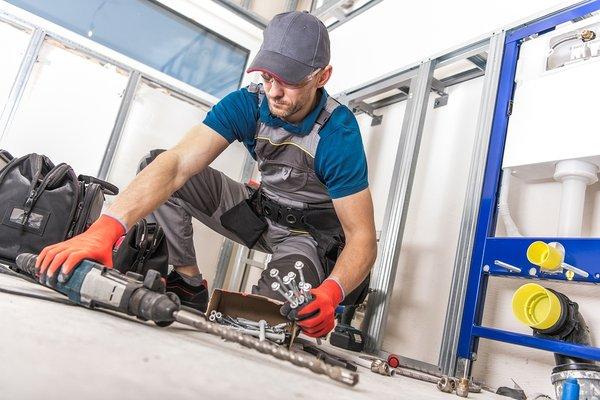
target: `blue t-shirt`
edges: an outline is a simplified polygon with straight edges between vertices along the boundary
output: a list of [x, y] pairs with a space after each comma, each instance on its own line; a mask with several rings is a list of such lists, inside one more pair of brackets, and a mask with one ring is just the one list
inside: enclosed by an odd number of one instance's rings
[[[367, 162], [357, 121], [351, 111], [346, 106], [339, 106], [334, 111], [327, 122], [319, 131], [320, 139], [315, 156], [315, 171], [318, 177], [327, 188], [331, 198], [339, 198], [354, 194], [368, 187]], [[309, 134], [321, 110], [325, 105], [328, 95], [323, 88], [319, 103], [299, 124], [291, 124], [270, 114], [266, 98], [258, 107], [258, 94], [249, 92], [246, 87], [229, 94], [215, 105], [208, 113], [203, 123], [221, 135], [230, 143], [237, 140], [243, 143], [255, 159], [255, 136], [258, 118], [268, 126], [281, 127], [294, 134], [303, 135]]]

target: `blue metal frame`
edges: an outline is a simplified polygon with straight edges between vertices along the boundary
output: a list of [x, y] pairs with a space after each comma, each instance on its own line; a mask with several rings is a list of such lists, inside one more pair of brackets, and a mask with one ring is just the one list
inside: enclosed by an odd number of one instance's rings
[[[501, 172], [501, 168], [508, 123], [508, 117], [514, 90], [515, 75], [520, 45], [523, 38], [553, 30], [555, 26], [580, 17], [600, 9], [600, 0], [581, 2], [569, 8], [507, 32], [498, 88], [489, 147], [479, 211], [474, 245], [468, 280], [458, 348], [458, 356], [465, 359], [473, 359], [473, 354], [477, 352], [479, 337], [558, 353], [593, 360], [600, 360], [600, 348], [572, 344], [554, 340], [550, 340], [481, 326], [488, 280], [490, 276], [510, 277], [530, 279], [566, 280], [563, 274], [547, 274], [535, 269], [536, 276], [530, 276], [530, 269], [535, 267], [526, 260], [526, 248], [534, 240], [557, 241], [564, 245], [567, 251], [565, 261], [590, 273], [588, 280], [580, 277], [573, 278], [575, 282], [600, 283], [600, 239], [528, 238], [495, 238], [497, 196]], [[511, 272], [494, 265], [493, 260], [500, 260], [522, 268], [521, 273]]]

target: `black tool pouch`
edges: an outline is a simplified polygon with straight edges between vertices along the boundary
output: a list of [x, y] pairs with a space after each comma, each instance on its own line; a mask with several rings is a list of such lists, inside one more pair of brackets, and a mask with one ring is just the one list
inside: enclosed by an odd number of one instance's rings
[[156, 270], [165, 278], [168, 273], [168, 249], [163, 230], [157, 223], [150, 223], [143, 219], [135, 224], [127, 233], [124, 237], [122, 241], [118, 242], [113, 251], [113, 264], [114, 268], [122, 273], [131, 271], [145, 276], [149, 270]]
[[249, 248], [253, 247], [261, 236], [264, 231], [269, 227], [265, 219], [257, 214], [253, 205], [258, 195], [258, 191], [254, 191], [251, 195], [249, 199], [241, 202], [220, 216], [220, 220], [223, 227], [236, 234], [243, 244]]
[[[304, 222], [308, 231], [317, 243], [317, 248], [318, 254], [324, 269], [327, 276], [329, 276], [333, 270], [335, 264], [345, 245], [345, 238], [342, 227], [336, 214], [334, 209], [310, 209], [305, 211], [304, 218]], [[353, 305], [362, 303], [367, 295], [370, 281], [370, 273], [361, 284], [354, 290], [345, 296], [342, 305]]]

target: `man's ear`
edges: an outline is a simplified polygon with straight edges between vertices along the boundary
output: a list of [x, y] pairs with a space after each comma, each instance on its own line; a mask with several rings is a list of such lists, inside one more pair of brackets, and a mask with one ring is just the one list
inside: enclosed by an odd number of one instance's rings
[[329, 80], [331, 76], [332, 72], [332, 67], [331, 65], [327, 65], [319, 74], [319, 78], [317, 82], [317, 87], [320, 88], [325, 86], [325, 85]]

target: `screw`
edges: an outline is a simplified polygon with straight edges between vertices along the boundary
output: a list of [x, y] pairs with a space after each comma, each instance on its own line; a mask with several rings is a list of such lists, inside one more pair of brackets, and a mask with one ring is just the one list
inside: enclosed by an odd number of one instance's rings
[[292, 272], [289, 272], [288, 275], [290, 279], [290, 285], [292, 288], [296, 297], [298, 297], [300, 294], [300, 290], [295, 280], [296, 276], [296, 274]]
[[279, 274], [279, 270], [275, 268], [272, 268], [269, 272], [270, 277], [276, 279], [282, 287], [284, 285]]
[[301, 283], [305, 282], [305, 277], [304, 279], [303, 271], [304, 265], [302, 261], [296, 261], [294, 267], [298, 272], [300, 277], [300, 281]]
[[312, 285], [309, 283], [307, 283], [305, 282], [302, 288], [303, 291], [307, 301], [311, 302], [313, 298], [310, 292], [311, 288], [312, 290]]
[[[273, 282], [271, 285], [271, 289], [278, 292], [287, 300], [292, 304], [295, 301], [293, 297], [289, 296], [288, 292], [286, 292], [283, 290], [281, 285], [277, 282]], [[294, 308], [296, 307], [291, 307]]]
[[297, 308], [299, 305], [298, 298], [295, 297], [293, 291], [289, 290], [287, 293], [288, 297], [289, 297], [293, 300], [290, 303], [291, 307], [293, 308]]
[[283, 287], [285, 288], [293, 291], [294, 289], [291, 282], [293, 282], [292, 281], [289, 275], [287, 275], [282, 278], [284, 286]]
[[264, 341], [265, 339], [265, 334], [266, 326], [267, 324], [265, 320], [260, 320], [259, 323], [259, 341]]

